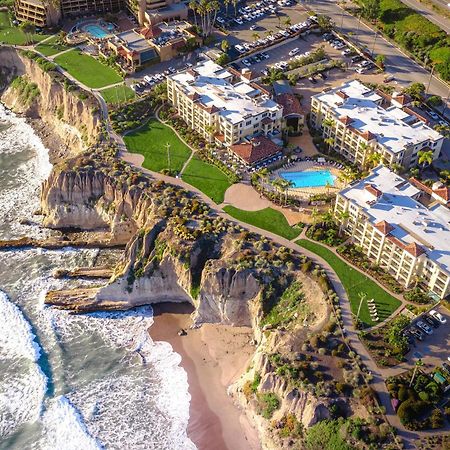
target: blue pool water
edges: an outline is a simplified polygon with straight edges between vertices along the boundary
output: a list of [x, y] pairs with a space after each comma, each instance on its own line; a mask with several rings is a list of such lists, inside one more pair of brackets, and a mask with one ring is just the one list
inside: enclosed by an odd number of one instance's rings
[[93, 37], [101, 39], [106, 37], [110, 34], [104, 28], [99, 25], [95, 24], [88, 24], [84, 26], [83, 25], [83, 30], [88, 33], [92, 35]]
[[324, 187], [328, 184], [334, 187], [335, 176], [333, 176], [329, 170], [323, 170], [319, 171], [312, 171], [290, 172], [284, 172], [280, 173], [281, 177], [293, 183], [293, 187], [297, 188], [316, 187]]

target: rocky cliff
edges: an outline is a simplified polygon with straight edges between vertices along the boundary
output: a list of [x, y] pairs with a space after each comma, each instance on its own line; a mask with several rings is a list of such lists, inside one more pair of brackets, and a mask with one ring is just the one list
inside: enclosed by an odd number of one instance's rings
[[[56, 152], [56, 158], [81, 151], [96, 142], [101, 131], [101, 116], [98, 103], [93, 95], [76, 87], [50, 65], [45, 70], [43, 61], [31, 52], [23, 52], [7, 47], [0, 47], [0, 89], [3, 93], [0, 98], [9, 108], [30, 118], [42, 120], [50, 134], [57, 137], [60, 145], [64, 148]], [[21, 77], [30, 85], [35, 86], [35, 91], [38, 95], [26, 98], [20, 93], [16, 84], [10, 82], [16, 77]]]

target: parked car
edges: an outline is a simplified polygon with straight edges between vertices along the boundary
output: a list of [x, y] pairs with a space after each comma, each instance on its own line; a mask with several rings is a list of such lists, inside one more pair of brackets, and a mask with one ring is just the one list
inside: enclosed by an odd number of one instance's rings
[[345, 49], [341, 52], [342, 55], [347, 57], [353, 54], [353, 51], [351, 49], [347, 48]]
[[250, 30], [253, 31], [257, 29], [257, 25], [252, 25], [251, 27], [250, 25]]
[[448, 124], [447, 122], [443, 120], [440, 120], [438, 121], [439, 125], [440, 125], [445, 127], [449, 125]]
[[356, 67], [356, 72], [360, 74], [362, 74], [366, 72], [367, 70], [366, 68], [362, 67], [358, 67], [357, 69]]
[[363, 57], [361, 55], [357, 55], [353, 57], [352, 56], [351, 61], [352, 63], [356, 63], [362, 61]]
[[440, 325], [441, 324], [439, 320], [431, 315], [427, 314], [425, 314], [425, 318], [426, 318], [428, 323], [430, 323], [431, 320], [431, 323], [434, 328], [438, 328]]
[[434, 119], [435, 120], [439, 120], [439, 116], [433, 111], [429, 111], [428, 113], [430, 117]]
[[442, 365], [443, 369], [450, 375], [450, 365], [448, 363], [444, 362]]
[[327, 79], [327, 75], [323, 72], [321, 72], [317, 75], [324, 80]]
[[317, 83], [317, 81], [314, 77], [310, 76], [308, 79], [309, 81], [313, 83]]
[[423, 341], [425, 338], [425, 336], [423, 332], [419, 329], [415, 327], [411, 327], [410, 331], [412, 335], [418, 339], [418, 340]]
[[430, 326], [427, 325], [424, 321], [420, 320], [416, 323], [417, 328], [418, 327], [427, 334], [429, 335], [433, 334], [433, 331]]
[[299, 52], [299, 48], [295, 48], [293, 49], [289, 52], [289, 56], [293, 56], [297, 54]]
[[436, 323], [432, 318], [426, 315], [422, 316], [422, 317], [424, 321], [425, 322], [430, 326], [433, 328], [438, 328], [439, 326], [439, 322]]
[[429, 311], [429, 314], [434, 317], [438, 320], [441, 322], [439, 323], [445, 324], [447, 321], [447, 319], [440, 313], [433, 309]]

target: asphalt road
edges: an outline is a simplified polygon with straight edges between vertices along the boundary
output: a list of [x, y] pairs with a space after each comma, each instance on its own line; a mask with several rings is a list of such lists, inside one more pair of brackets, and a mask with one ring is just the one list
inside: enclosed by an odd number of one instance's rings
[[[370, 52], [373, 48], [375, 54], [383, 54], [386, 58], [386, 72], [394, 76], [400, 84], [407, 85], [413, 82], [422, 82], [427, 87], [429, 83], [429, 92], [440, 96], [445, 100], [450, 94], [450, 86], [435, 77], [430, 77], [430, 73], [385, 39], [378, 33], [375, 39], [376, 33], [362, 22], [359, 23], [358, 19], [349, 14], [332, 1], [324, 0], [315, 0], [312, 2], [304, 2], [305, 8], [312, 9], [317, 13], [327, 15], [333, 19], [339, 31], [347, 34], [352, 32], [352, 39], [367, 47]], [[450, 114], [450, 112], [447, 108], [447, 118]]]

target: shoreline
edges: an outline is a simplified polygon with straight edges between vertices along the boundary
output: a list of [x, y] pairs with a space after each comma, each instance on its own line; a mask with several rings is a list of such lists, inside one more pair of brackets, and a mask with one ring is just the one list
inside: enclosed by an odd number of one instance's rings
[[[235, 405], [231, 397], [227, 395], [227, 387], [246, 371], [255, 349], [250, 343], [253, 336], [251, 328], [229, 326], [216, 324], [205, 324], [199, 329], [189, 329], [192, 322], [189, 314], [195, 309], [187, 303], [162, 303], [151, 305], [154, 311], [154, 322], [148, 331], [153, 341], [162, 341], [169, 342], [176, 353], [180, 354], [182, 359], [180, 364], [187, 373], [191, 398], [189, 411], [188, 436], [200, 450], [255, 450], [260, 449], [258, 433], [250, 424], [244, 412]], [[185, 329], [188, 335], [178, 336], [179, 329]]]

